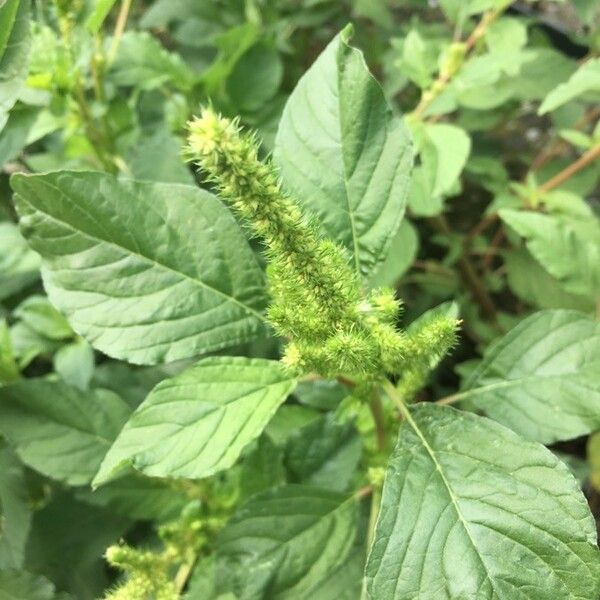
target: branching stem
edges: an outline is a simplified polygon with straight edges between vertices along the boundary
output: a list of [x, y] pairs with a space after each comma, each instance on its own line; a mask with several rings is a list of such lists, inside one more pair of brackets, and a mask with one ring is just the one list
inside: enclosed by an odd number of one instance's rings
[[538, 188], [538, 193], [545, 193], [561, 185], [571, 177], [593, 162], [600, 157], [600, 143], [589, 149], [576, 160]]

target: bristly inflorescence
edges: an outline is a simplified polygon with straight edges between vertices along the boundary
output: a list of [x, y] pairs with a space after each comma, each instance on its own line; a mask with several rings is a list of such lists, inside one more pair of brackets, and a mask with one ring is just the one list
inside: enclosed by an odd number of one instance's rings
[[362, 380], [376, 377], [384, 373], [396, 373], [415, 361], [410, 357], [416, 342], [395, 328], [401, 306], [390, 290], [375, 290], [365, 299], [357, 274], [350, 268], [347, 255], [339, 245], [321, 236], [315, 223], [304, 215], [297, 202], [284, 191], [276, 169], [269, 160], [262, 161], [258, 159], [259, 144], [254, 134], [242, 132], [238, 120], [225, 118], [217, 114], [210, 108], [204, 108], [200, 116], [188, 123], [189, 133], [186, 154], [199, 165], [209, 181], [215, 185], [220, 194], [245, 221], [254, 235], [262, 240], [268, 262], [267, 272], [272, 300], [268, 316], [278, 333], [289, 340], [283, 362], [298, 371], [313, 371], [329, 377], [345, 373]]

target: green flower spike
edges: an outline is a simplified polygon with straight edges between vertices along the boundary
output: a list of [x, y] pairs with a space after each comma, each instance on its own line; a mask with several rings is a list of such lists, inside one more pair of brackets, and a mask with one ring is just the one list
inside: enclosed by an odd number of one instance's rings
[[296, 371], [315, 372], [328, 377], [349, 373], [355, 380], [373, 381], [384, 373], [398, 373], [417, 344], [395, 329], [401, 306], [390, 290], [375, 290], [365, 299], [358, 277], [350, 267], [344, 250], [332, 241], [321, 237], [315, 224], [303, 214], [297, 202], [283, 190], [277, 171], [269, 160], [263, 162], [258, 159], [259, 145], [255, 135], [242, 132], [238, 120], [221, 117], [210, 108], [204, 108], [200, 116], [189, 122], [187, 154], [189, 159], [197, 163], [220, 194], [247, 224], [254, 235], [262, 240], [268, 262], [267, 274], [273, 300], [267, 315], [278, 333], [289, 340], [283, 360], [284, 364]]

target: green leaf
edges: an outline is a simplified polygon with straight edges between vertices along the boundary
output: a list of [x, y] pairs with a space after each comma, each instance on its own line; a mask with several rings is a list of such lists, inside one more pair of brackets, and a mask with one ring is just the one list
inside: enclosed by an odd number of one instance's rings
[[[22, 466], [13, 454], [6, 448], [1, 448], [0, 453], [0, 569], [22, 567], [25, 556], [25, 549], [31, 523], [31, 513], [30, 502]], [[2, 597], [0, 583], [0, 598]]]
[[29, 248], [20, 233], [17, 226], [12, 223], [5, 222], [0, 224], [0, 301], [19, 292], [39, 278], [40, 257]]
[[0, 570], [0, 600], [55, 600], [55, 589], [53, 584], [43, 577], [23, 571], [11, 570]]
[[549, 309], [566, 308], [589, 312], [593, 311], [595, 304], [592, 299], [566, 292], [560, 282], [546, 271], [531, 255], [525, 248], [512, 250], [504, 256], [504, 262], [506, 267], [508, 284], [515, 295], [529, 304], [542, 309]]
[[286, 474], [283, 464], [283, 450], [274, 444], [269, 437], [263, 434], [255, 442], [251, 451], [246, 452], [243, 461], [239, 467], [239, 486], [241, 498], [247, 498], [255, 494], [286, 483]]
[[45, 296], [33, 295], [24, 300], [14, 311], [14, 315], [21, 320], [28, 326], [37, 333], [42, 336], [52, 340], [62, 340], [68, 338], [73, 337], [73, 332], [67, 321], [52, 305]]
[[256, 496], [235, 513], [219, 536], [217, 551], [219, 569], [225, 573], [235, 592], [246, 598], [267, 598], [274, 600], [310, 598], [344, 561], [352, 548], [356, 533], [357, 505], [355, 500], [334, 492], [306, 486], [287, 485]]
[[30, 0], [8, 0], [0, 6], [0, 129], [1, 131], [6, 121], [8, 111], [12, 108], [20, 93], [27, 75], [28, 67], [28, 57], [30, 45]]
[[432, 180], [431, 189], [434, 196], [439, 196], [449, 192], [457, 181], [467, 161], [470, 152], [471, 144], [470, 138], [464, 130], [454, 125], [433, 123], [426, 125], [424, 132], [425, 136], [425, 142], [421, 150], [421, 159], [428, 176]]
[[568, 470], [552, 453], [536, 443], [524, 440], [509, 430], [487, 419], [446, 407], [421, 403], [413, 409], [401, 426], [397, 445], [391, 457], [384, 485], [380, 513], [366, 570], [368, 593], [372, 599], [403, 600], [410, 598], [500, 600], [560, 598], [587, 600], [600, 595], [600, 562], [594, 521], [577, 483]]
[[395, 287], [400, 279], [410, 267], [416, 257], [419, 246], [419, 241], [416, 229], [406, 218], [402, 222], [397, 232], [392, 241], [385, 260], [377, 266], [368, 281], [369, 287], [373, 288], [382, 287]]
[[167, 51], [156, 38], [146, 32], [128, 31], [122, 36], [117, 56], [110, 69], [108, 75], [109, 80], [118, 86], [130, 86], [145, 90], [159, 88], [165, 84], [169, 84], [183, 91], [187, 91], [193, 86], [194, 76], [179, 55]]
[[164, 522], [178, 518], [183, 508], [189, 503], [190, 499], [183, 490], [176, 489], [167, 482], [161, 480], [143, 477], [138, 475], [130, 475], [108, 484], [97, 490], [84, 489], [77, 494], [77, 499], [94, 506], [105, 508], [117, 515], [135, 520], [153, 521]]
[[258, 43], [253, 46], [239, 58], [228, 77], [226, 83], [227, 94], [238, 111], [255, 111], [261, 109], [278, 91], [283, 75], [283, 64], [276, 49], [265, 43]]
[[12, 160], [18, 155], [28, 142], [28, 137], [39, 113], [38, 107], [23, 107], [19, 106], [11, 111], [0, 138], [0, 166], [5, 165], [8, 161]]
[[106, 391], [84, 392], [59, 381], [39, 379], [28, 379], [0, 388], [0, 433], [5, 436], [23, 462], [32, 468], [48, 476], [72, 485], [84, 485], [89, 483], [98, 469], [103, 458], [126, 419], [129, 412], [127, 405], [113, 393]]
[[0, 319], [0, 384], [7, 383], [18, 379], [20, 375], [18, 366], [16, 362], [11, 340], [9, 330], [4, 319]]
[[539, 108], [538, 113], [541, 115], [554, 110], [560, 106], [576, 98], [583, 96], [593, 102], [600, 101], [600, 58], [596, 58], [584, 62], [570, 78], [565, 82], [560, 84], [547, 95]]
[[65, 315], [73, 328], [96, 348], [109, 355], [136, 363], [152, 364], [196, 356], [247, 341], [265, 333], [265, 322], [260, 312], [265, 304], [264, 276], [239, 227], [225, 207], [212, 194], [194, 187], [116, 179], [107, 174], [65, 171], [40, 175], [12, 175], [11, 184], [16, 193], [16, 204], [21, 217], [21, 229], [31, 245], [44, 258], [44, 283], [51, 302]]
[[68, 384], [83, 390], [88, 389], [90, 381], [94, 372], [94, 352], [92, 348], [85, 340], [80, 339], [72, 343], [61, 347], [56, 353], [54, 357], [54, 369], [59, 376]]
[[116, 0], [95, 0], [94, 6], [85, 23], [86, 28], [93, 34], [97, 34], [108, 14], [116, 2]]
[[554, 278], [558, 279], [567, 292], [588, 297], [595, 301], [600, 295], [600, 222], [594, 217], [583, 218], [562, 214], [547, 215], [531, 212], [506, 209], [499, 213], [504, 222], [526, 239], [527, 248], [534, 257]]
[[349, 33], [347, 28], [333, 40], [299, 82], [287, 103], [280, 122], [274, 154], [287, 188], [310, 211], [316, 214], [328, 235], [343, 245], [352, 255], [356, 272], [367, 277], [386, 256], [392, 240], [398, 229], [405, 209], [412, 158], [412, 150], [408, 132], [400, 120], [392, 116], [381, 89], [369, 72], [361, 52], [348, 45]]
[[330, 413], [310, 423], [296, 432], [288, 442], [286, 450], [286, 465], [289, 471], [296, 481], [328, 489], [343, 491], [347, 490], [354, 476], [362, 451], [362, 444], [354, 426], [350, 423], [340, 424], [336, 422], [334, 413]]
[[295, 381], [278, 362], [240, 357], [211, 357], [201, 361], [174, 377], [159, 383], [130, 418], [108, 453], [93, 484], [99, 485], [109, 480], [129, 465], [149, 476], [167, 477], [204, 478], [233, 465], [246, 445], [258, 437], [278, 408], [295, 387]]
[[127, 162], [132, 174], [136, 179], [166, 182], [190, 184], [194, 183], [193, 175], [183, 161], [181, 154], [182, 142], [169, 132], [166, 126], [141, 136], [139, 140], [128, 149]]
[[16, 360], [17, 359], [20, 370], [24, 370], [35, 358], [42, 355], [48, 358], [61, 347], [62, 342], [46, 338], [35, 331], [23, 322], [18, 322], [10, 328], [10, 340]]
[[600, 428], [600, 323], [582, 313], [564, 310], [540, 311], [527, 318], [486, 350], [480, 366], [468, 377], [459, 396], [463, 408], [481, 412], [528, 438], [547, 444], [580, 436]]
[[104, 596], [104, 590], [114, 582], [114, 576], [110, 578], [103, 555], [108, 545], [117, 543], [131, 526], [131, 521], [116, 515], [113, 511], [92, 506], [77, 501], [69, 494], [54, 488], [50, 501], [40, 510], [36, 511], [27, 549], [27, 564], [28, 568], [49, 578], [60, 589], [72, 593], [74, 600], [95, 600]]

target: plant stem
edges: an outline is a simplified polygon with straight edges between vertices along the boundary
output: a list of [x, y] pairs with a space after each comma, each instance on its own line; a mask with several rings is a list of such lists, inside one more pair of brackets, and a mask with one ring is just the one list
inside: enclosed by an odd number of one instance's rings
[[394, 403], [399, 410], [404, 415], [406, 410], [406, 406], [400, 394], [393, 384], [387, 379], [382, 380], [382, 386], [384, 390], [388, 396]]
[[197, 559], [196, 554], [193, 557], [182, 564], [177, 571], [174, 582], [177, 591], [181, 594], [185, 588], [192, 571]]
[[[441, 70], [435, 82], [427, 90], [423, 91], [421, 98], [417, 106], [410, 115], [412, 118], [421, 118], [423, 114], [431, 104], [446, 88], [454, 76], [460, 68], [453, 70]], [[501, 8], [485, 12], [480, 21], [464, 43], [463, 48], [464, 53], [463, 62], [467, 57], [480, 39], [484, 36], [488, 28], [502, 13], [506, 9]]]
[[381, 399], [374, 393], [370, 401], [369, 406], [372, 414], [375, 427], [376, 440], [378, 449], [381, 451], [385, 449], [385, 440], [386, 436], [385, 423], [385, 418]]
[[374, 538], [376, 526], [380, 508], [382, 492], [380, 486], [374, 486], [372, 493], [370, 512], [367, 535], [367, 548], [371, 547]]
[[115, 26], [107, 61], [109, 65], [113, 62], [116, 56], [121, 39], [124, 32], [132, 2], [132, 0], [123, 0], [120, 9]]
[[435, 404], [442, 405], [449, 405], [459, 401], [468, 394], [465, 392], [458, 392], [453, 394], [446, 396], [436, 401]]
[[589, 149], [576, 160], [561, 171], [538, 188], [538, 193], [545, 193], [559, 186], [575, 174], [600, 157], [600, 144], [597, 145]]
[[[497, 319], [495, 306], [484, 285], [480, 280], [476, 270], [467, 256], [463, 255], [457, 261], [458, 268], [464, 283], [470, 290], [474, 298], [481, 308], [483, 313], [494, 326], [499, 329]], [[444, 216], [440, 215], [429, 219], [430, 224], [438, 231], [447, 235], [453, 233]]]
[[[558, 138], [548, 144], [546, 144], [532, 162], [529, 172], [534, 172], [540, 169], [551, 159], [561, 154], [562, 151], [569, 148], [569, 143], [562, 139]], [[580, 130], [597, 119], [600, 115], [600, 107], [593, 107], [584, 114], [572, 127], [571, 129]]]

